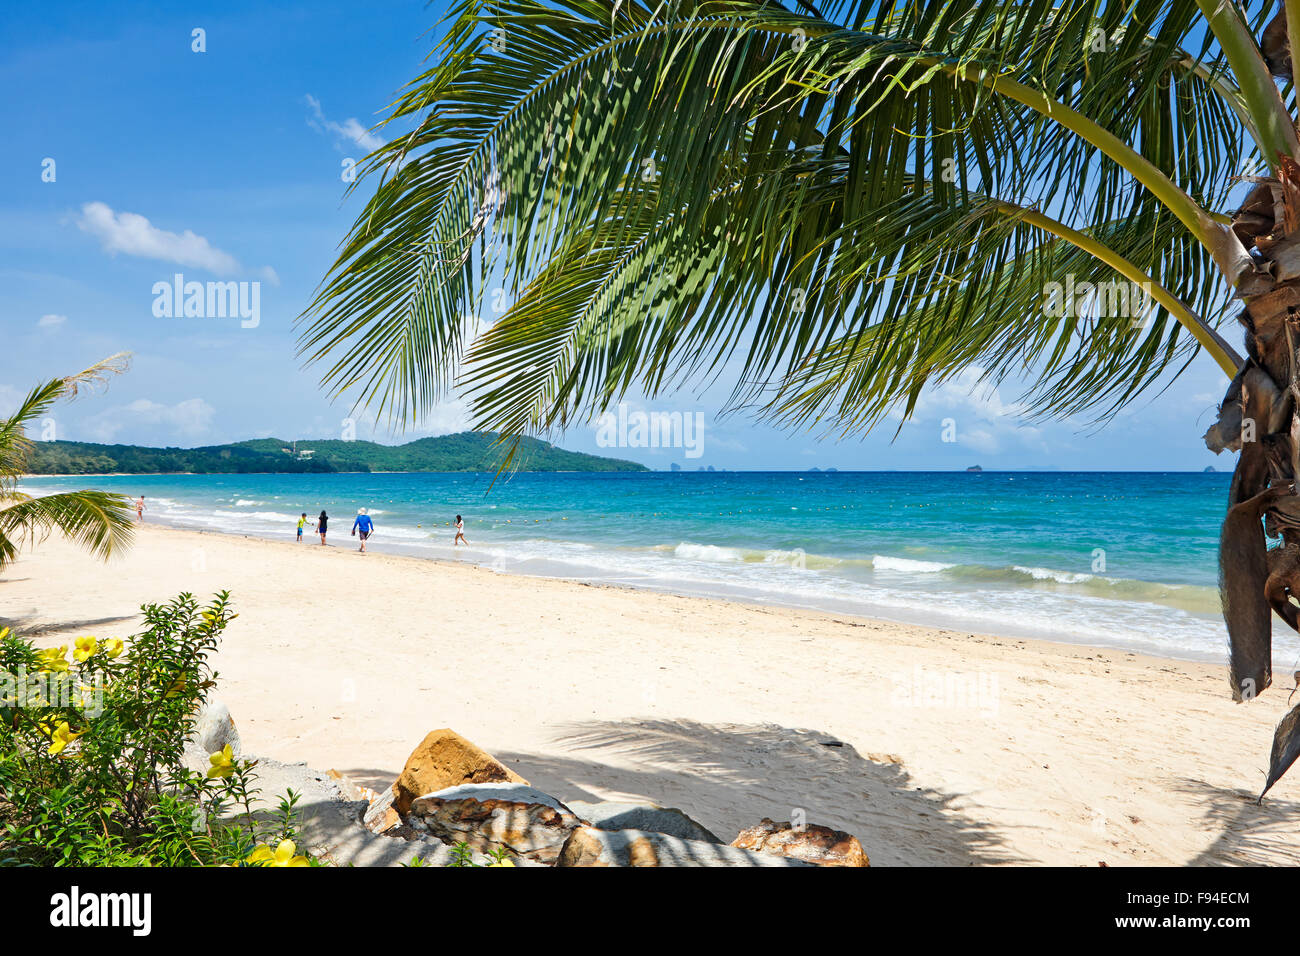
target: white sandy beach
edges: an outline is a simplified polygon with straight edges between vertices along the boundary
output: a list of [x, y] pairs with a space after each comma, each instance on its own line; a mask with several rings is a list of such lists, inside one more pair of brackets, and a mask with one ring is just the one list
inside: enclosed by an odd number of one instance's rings
[[1066, 865], [1300, 863], [1300, 771], [1283, 780], [1260, 808], [1255, 805], [1275, 721], [1284, 713], [1291, 675], [1250, 706], [1231, 703], [1224, 668], [1113, 651], [943, 631], [833, 615], [505, 575], [472, 566], [383, 555], [381, 538], [364, 558], [345, 535], [328, 548], [145, 526], [130, 553], [105, 566], [53, 538], [0, 576], [0, 621], [34, 633], [40, 645], [70, 644], [76, 635], [127, 636], [137, 628], [137, 606], [188, 590], [201, 597], [227, 588], [240, 616], [229, 627], [217, 660], [220, 697], [231, 707], [248, 752], [340, 771], [371, 785], [390, 783], [427, 730], [450, 726], [562, 800], [631, 797], [682, 808], [726, 840], [764, 816], [786, 821], [800, 807], [810, 821], [846, 830], [859, 837], [875, 865], [1026, 863]]

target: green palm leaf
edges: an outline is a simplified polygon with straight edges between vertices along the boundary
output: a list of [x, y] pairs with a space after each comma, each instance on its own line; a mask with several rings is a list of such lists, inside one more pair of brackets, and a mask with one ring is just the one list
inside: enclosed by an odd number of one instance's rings
[[23, 548], [39, 543], [55, 531], [97, 557], [106, 559], [122, 550], [130, 543], [133, 531], [131, 502], [122, 495], [90, 490], [83, 490], [35, 497], [12, 494], [7, 504], [0, 506], [0, 569], [13, 562]]
[[124, 372], [129, 364], [129, 353], [118, 353], [75, 375], [46, 382], [34, 388], [8, 418], [0, 419], [0, 571], [13, 562], [23, 548], [42, 541], [55, 531], [99, 557], [106, 558], [118, 552], [130, 542], [133, 531], [130, 500], [119, 494], [85, 490], [35, 497], [16, 491], [16, 482], [25, 472], [31, 445], [25, 429], [61, 399], [74, 398], [87, 389], [104, 384], [110, 376]]

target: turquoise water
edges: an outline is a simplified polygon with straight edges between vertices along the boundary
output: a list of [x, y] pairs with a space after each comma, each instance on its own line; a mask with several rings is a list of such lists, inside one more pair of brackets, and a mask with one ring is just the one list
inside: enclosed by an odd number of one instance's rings
[[[373, 550], [471, 561], [504, 572], [562, 577], [829, 610], [976, 631], [1114, 646], [1184, 658], [1222, 660], [1226, 637], [1218, 613], [1216, 550], [1229, 476], [1223, 473], [679, 473], [631, 474], [520, 474], [494, 482], [491, 475], [421, 474], [39, 477], [24, 484], [27, 490], [90, 486], [147, 497], [148, 520], [177, 526], [292, 540], [298, 514], [330, 513], [332, 545], [355, 547], [348, 533], [357, 507], [367, 507], [376, 522]], [[462, 513], [470, 546], [453, 550], [450, 521]], [[1294, 664], [1300, 645], [1282, 638], [1277, 655], [1278, 667]]]

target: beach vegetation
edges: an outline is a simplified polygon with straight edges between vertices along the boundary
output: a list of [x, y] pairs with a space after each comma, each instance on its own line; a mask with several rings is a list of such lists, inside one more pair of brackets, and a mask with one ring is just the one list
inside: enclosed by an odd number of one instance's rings
[[[493, 472], [499, 469], [504, 454], [495, 435], [468, 432], [423, 438], [397, 446], [347, 438], [312, 440], [309, 451], [294, 451], [294, 446], [309, 444], [270, 438], [194, 448], [157, 448], [64, 441], [34, 442], [26, 468], [34, 474], [144, 473], [240, 474], [265, 473], [408, 472]], [[545, 472], [560, 471], [583, 472], [646, 471], [643, 465], [623, 460], [561, 449], [543, 441], [529, 439], [522, 444], [516, 456], [520, 470]]]
[[0, 632], [0, 864], [54, 866], [306, 865], [295, 851], [294, 812], [297, 795], [289, 791], [272, 814], [256, 812], [256, 761], [236, 758], [228, 746], [209, 756], [206, 774], [185, 760], [194, 720], [216, 678], [209, 661], [224, 628], [233, 617], [228, 594], [220, 593], [204, 607], [186, 593], [165, 604], [143, 606], [144, 629], [126, 641], [78, 637], [71, 661], [64, 646], [43, 651], [9, 628]]
[[[512, 867], [516, 866], [508, 849], [503, 846], [497, 846], [486, 854], [487, 858], [490, 862], [481, 864], [474, 861], [474, 853], [467, 843], [462, 841], [452, 845], [450, 851], [452, 859], [446, 866], [453, 867]], [[414, 859], [411, 865], [416, 865]]]
[[133, 529], [131, 500], [120, 494], [86, 489], [34, 496], [17, 490], [18, 479], [29, 471], [34, 444], [27, 431], [59, 402], [100, 384], [126, 368], [128, 356], [121, 352], [75, 375], [53, 379], [33, 388], [7, 418], [0, 419], [0, 571], [15, 561], [23, 548], [38, 543], [55, 531], [104, 560], [118, 553], [130, 543]]

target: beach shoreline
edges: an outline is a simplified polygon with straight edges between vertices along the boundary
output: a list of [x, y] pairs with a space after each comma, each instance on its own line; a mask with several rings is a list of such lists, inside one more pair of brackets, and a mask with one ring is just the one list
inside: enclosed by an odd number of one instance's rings
[[[284, 540], [304, 511], [333, 513], [336, 537], [360, 502], [373, 506], [379, 550], [435, 560], [470, 562], [502, 572], [633, 587], [650, 591], [862, 616], [891, 622], [1134, 651], [1180, 660], [1221, 663], [1225, 638], [1216, 579], [1218, 501], [1196, 481], [1123, 486], [1081, 477], [980, 479], [987, 492], [976, 505], [968, 499], [969, 475], [952, 476], [918, 496], [914, 482], [867, 476], [725, 475], [700, 483], [668, 475], [520, 475], [505, 489], [468, 475], [209, 476], [97, 479], [105, 489], [148, 495], [146, 520], [175, 527]], [[1190, 533], [1169, 534], [1143, 517], [1165, 505], [1185, 509]], [[1280, 634], [1276, 647], [1279, 669], [1300, 659], [1300, 641]], [[469, 548], [452, 548], [449, 519], [466, 512]], [[1035, 517], [1045, 507], [1056, 508], [1056, 534], [1044, 535]], [[41, 491], [67, 490], [75, 484], [65, 479], [27, 482]], [[1124, 520], [1106, 511], [1123, 502]]]
[[[637, 593], [660, 594], [680, 598], [722, 602], [758, 609], [781, 609], [859, 619], [880, 625], [927, 628], [938, 632], [973, 636], [968, 628], [959, 628], [929, 621], [890, 616], [883, 608], [867, 616], [855, 610], [820, 607], [783, 598], [779, 595], [740, 594], [710, 589], [691, 591], [675, 587], [671, 584], [635, 583], [599, 580], [578, 573], [534, 572], [493, 568], [489, 563], [469, 557], [461, 559], [385, 549], [400, 546], [384, 540], [378, 531], [379, 538], [370, 538], [371, 550], [388, 558], [432, 563], [440, 566], [473, 567], [492, 573], [524, 578], [572, 583], [586, 587], [619, 589]], [[168, 530], [285, 544], [293, 543], [292, 535], [253, 534], [217, 528], [191, 528], [156, 520], [148, 527]], [[1102, 644], [1083, 639], [1054, 639], [1025, 634], [1003, 633], [995, 636], [1010, 640], [1024, 640], [1111, 652], [1129, 653], [1130, 648]], [[1162, 660], [1206, 663], [1203, 656], [1192, 654], [1181, 655], [1136, 649], [1133, 653]], [[349, 536], [343, 545], [338, 545], [342, 529], [354, 516], [344, 515], [335, 526], [333, 543], [327, 546], [348, 548], [355, 539]], [[316, 536], [312, 529], [311, 515], [304, 530], [303, 544], [317, 545]]]
[[1247, 706], [1230, 702], [1225, 667], [1113, 650], [877, 621], [853, 615], [685, 596], [637, 588], [508, 574], [457, 561], [356, 552], [354, 538], [332, 547], [146, 525], [129, 552], [106, 565], [51, 539], [0, 575], [0, 621], [32, 635], [42, 647], [70, 643], [77, 635], [128, 636], [138, 627], [137, 606], [189, 591], [201, 598], [229, 589], [237, 613], [217, 653], [218, 695], [231, 707], [248, 753], [340, 771], [371, 786], [388, 784], [427, 731], [448, 726], [490, 751], [531, 782], [563, 800], [633, 798], [681, 808], [726, 839], [765, 816], [784, 821], [796, 813], [857, 835], [876, 864], [1044, 863], [1060, 865], [1300, 862], [1300, 784], [1286, 777], [1260, 808], [1254, 802], [1290, 677]]

